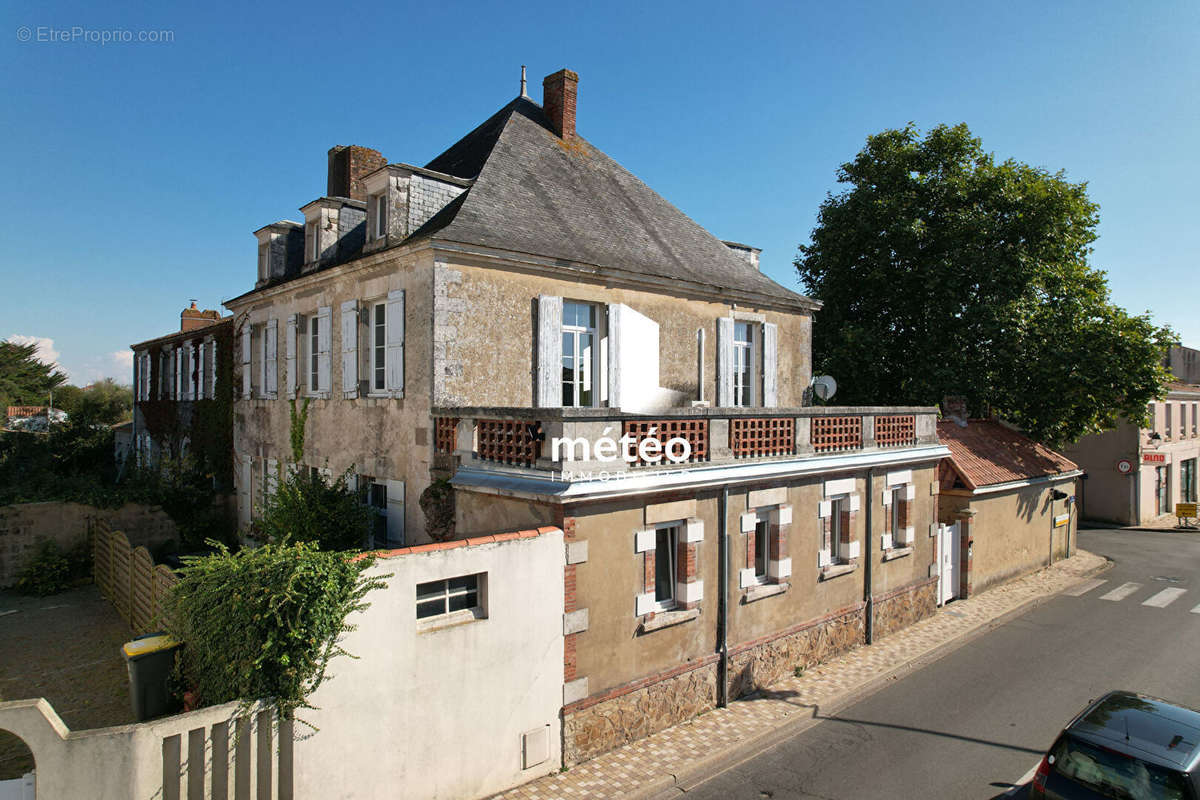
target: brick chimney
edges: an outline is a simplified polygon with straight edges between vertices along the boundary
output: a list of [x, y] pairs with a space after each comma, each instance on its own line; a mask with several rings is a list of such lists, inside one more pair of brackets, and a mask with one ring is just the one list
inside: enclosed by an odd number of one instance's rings
[[220, 312], [215, 310], [201, 310], [197, 308], [196, 301], [192, 301], [189, 307], [184, 309], [181, 313], [181, 320], [180, 331], [190, 331], [208, 326], [220, 320]]
[[367, 200], [367, 195], [361, 179], [366, 175], [386, 165], [386, 159], [376, 150], [356, 145], [346, 146], [338, 146], [331, 148], [328, 152], [328, 175], [326, 197], [346, 197], [361, 201]]
[[544, 78], [543, 83], [543, 109], [549, 120], [553, 130], [561, 139], [570, 141], [576, 134], [576, 106], [578, 79], [577, 73], [567, 69], [563, 69]]
[[942, 417], [959, 422], [964, 428], [969, 417], [968, 406], [965, 396], [948, 395], [945, 396], [941, 405]]

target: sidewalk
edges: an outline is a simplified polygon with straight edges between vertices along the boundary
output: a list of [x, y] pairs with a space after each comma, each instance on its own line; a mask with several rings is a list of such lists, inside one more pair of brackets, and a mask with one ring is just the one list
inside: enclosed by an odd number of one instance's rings
[[927, 619], [868, 646], [863, 646], [749, 697], [603, 755], [558, 774], [543, 778], [496, 796], [512, 800], [551, 800], [557, 798], [645, 798], [669, 796], [753, 755], [814, 723], [814, 713], [830, 714], [862, 698], [896, 678], [942, 656], [980, 634], [1107, 567], [1106, 559], [1080, 550], [1069, 559], [994, 588], [968, 600], [954, 601]]

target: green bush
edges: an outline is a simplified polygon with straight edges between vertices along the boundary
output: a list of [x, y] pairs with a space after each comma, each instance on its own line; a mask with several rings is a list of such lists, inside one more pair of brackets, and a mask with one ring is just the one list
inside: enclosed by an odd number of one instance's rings
[[65, 553], [59, 545], [52, 540], [40, 539], [35, 553], [18, 574], [15, 587], [21, 593], [39, 596], [47, 596], [64, 591], [87, 577], [90, 572], [90, 553], [85, 543]]
[[248, 547], [234, 554], [220, 544], [212, 555], [186, 558], [182, 580], [166, 595], [164, 615], [169, 632], [184, 644], [180, 670], [183, 683], [192, 689], [204, 706], [237, 700], [270, 702], [284, 715], [293, 716], [296, 709], [313, 707], [305, 699], [323, 682], [330, 659], [347, 654], [338, 643], [343, 634], [353, 629], [345, 620], [350, 613], [367, 607], [364, 598], [371, 590], [385, 586], [383, 578], [367, 578], [363, 572], [373, 561], [368, 557], [353, 558], [345, 553], [323, 552], [311, 541]]
[[348, 486], [349, 471], [330, 483], [317, 470], [299, 469], [289, 474], [276, 488], [261, 508], [256, 527], [257, 534], [268, 541], [277, 543], [301, 541], [316, 543], [322, 550], [333, 551], [359, 549], [363, 547], [371, 520], [376, 512], [362, 501], [361, 497]]

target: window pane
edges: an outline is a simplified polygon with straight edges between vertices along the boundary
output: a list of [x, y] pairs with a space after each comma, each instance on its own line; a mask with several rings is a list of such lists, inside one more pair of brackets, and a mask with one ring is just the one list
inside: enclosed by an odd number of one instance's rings
[[655, 592], [657, 602], [663, 602], [673, 600], [675, 585], [674, 554], [675, 528], [664, 528], [657, 531], [656, 540], [655, 566], [656, 578]]
[[593, 405], [592, 371], [593, 367], [593, 334], [579, 334], [579, 346], [580, 350], [577, 368], [580, 386], [579, 395], [579, 406], [589, 406]]
[[449, 589], [452, 593], [456, 590], [460, 591], [465, 590], [474, 591], [477, 587], [477, 575], [470, 575], [449, 579]]
[[445, 613], [445, 599], [438, 599], [417, 604], [417, 618], [420, 619], [439, 615]]
[[768, 533], [769, 523], [765, 521], [760, 521], [756, 524], [755, 533], [755, 561], [754, 566], [756, 575], [763, 576], [766, 574], [766, 566], [768, 558], [768, 547], [769, 549]]
[[474, 608], [478, 606], [477, 597], [477, 593], [473, 591], [464, 594], [452, 595], [449, 599], [449, 611], [455, 611]]
[[1107, 797], [1134, 798], [1141, 800], [1183, 800], [1189, 796], [1181, 775], [1106, 748], [1102, 748], [1067, 736], [1056, 749], [1053, 768], [1058, 774], [1098, 791]]
[[417, 585], [417, 597], [418, 601], [432, 597], [441, 597], [445, 592], [446, 582], [441, 580], [419, 584]]
[[745, 322], [735, 322], [734, 341], [740, 343], [749, 344], [751, 340], [751, 331], [750, 324]]

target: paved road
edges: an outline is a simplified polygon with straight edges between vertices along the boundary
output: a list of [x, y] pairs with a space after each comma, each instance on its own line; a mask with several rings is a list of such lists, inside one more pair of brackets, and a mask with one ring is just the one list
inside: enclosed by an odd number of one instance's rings
[[865, 800], [872, 798], [989, 798], [1001, 796], [1029, 774], [1063, 725], [1091, 699], [1114, 687], [1140, 691], [1200, 707], [1200, 675], [1195, 666], [1200, 647], [1200, 535], [1088, 530], [1080, 532], [1080, 546], [1113, 559], [1116, 565], [1072, 596], [1062, 595], [1019, 617], [817, 725], [685, 792], [687, 798], [719, 800], [806, 798]]

